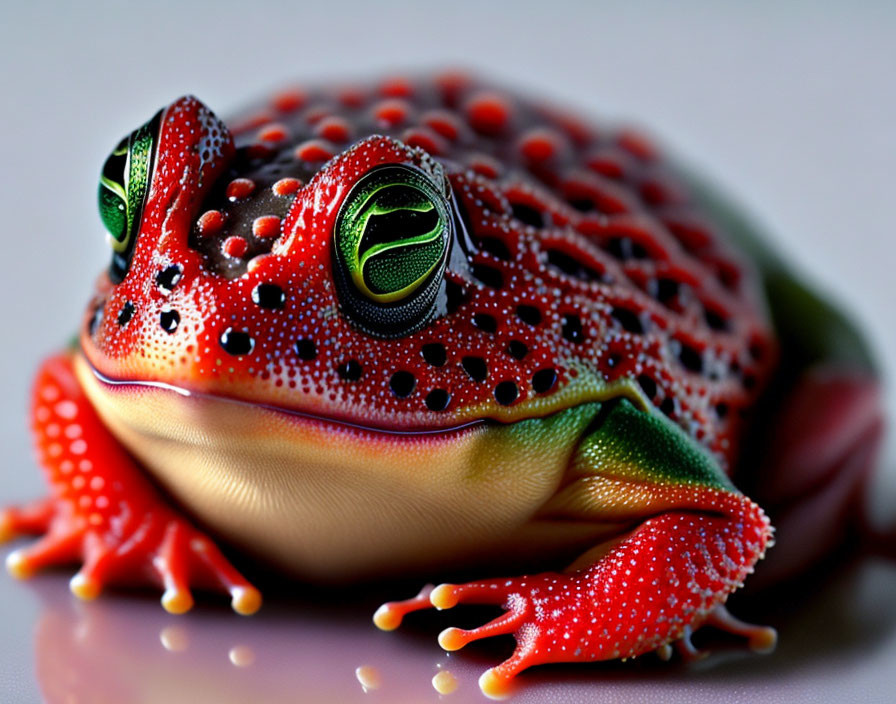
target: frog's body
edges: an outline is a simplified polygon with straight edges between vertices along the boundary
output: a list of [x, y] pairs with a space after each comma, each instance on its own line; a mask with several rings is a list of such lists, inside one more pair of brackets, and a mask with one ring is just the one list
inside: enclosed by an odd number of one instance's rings
[[[492, 633], [516, 632], [520, 646], [513, 658], [487, 674], [483, 688], [497, 693], [521, 669], [539, 662], [626, 657], [666, 646], [710, 619], [763, 555], [772, 535], [767, 518], [729, 482], [750, 412], [775, 367], [777, 348], [755, 278], [653, 148], [631, 132], [595, 129], [455, 75], [428, 81], [391, 80], [373, 88], [282, 93], [228, 129], [193, 97], [177, 101], [124, 142], [106, 164], [100, 202], [116, 254], [84, 318], [79, 349], [52, 359], [41, 369], [35, 391], [34, 426], [54, 491], [52, 500], [4, 514], [5, 532], [49, 532], [37, 546], [12, 554], [10, 566], [23, 575], [45, 564], [84, 557], [74, 590], [90, 597], [105, 583], [143, 572], [165, 585], [167, 609], [189, 608], [189, 582], [224, 585], [241, 612], [257, 609], [260, 597], [203, 536], [164, 505], [156, 484], [223, 540], [305, 579], [336, 580], [487, 565], [492, 569], [544, 564], [571, 571], [439, 589], [377, 612], [378, 625], [394, 628], [406, 611], [467, 601], [506, 603], [509, 615], [478, 632], [447, 631], [441, 642], [450, 649]], [[726, 624], [761, 641], [767, 631]]]

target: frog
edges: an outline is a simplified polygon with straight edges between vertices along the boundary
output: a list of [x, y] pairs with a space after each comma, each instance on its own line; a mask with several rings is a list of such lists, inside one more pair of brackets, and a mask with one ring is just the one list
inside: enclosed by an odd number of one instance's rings
[[[350, 585], [397, 575], [482, 574], [481, 580], [425, 586], [417, 596], [385, 603], [373, 615], [376, 627], [394, 631], [411, 612], [477, 603], [501, 607], [504, 614], [475, 629], [446, 628], [437, 640], [449, 652], [490, 636], [514, 635], [515, 652], [479, 679], [486, 696], [505, 696], [520, 673], [537, 664], [634, 658], [649, 653], [698, 658], [691, 634], [707, 625], [731, 632], [759, 652], [774, 648], [775, 629], [739, 622], [724, 605], [760, 563], [771, 580], [796, 572], [838, 542], [861, 513], [860, 499], [883, 428], [878, 375], [866, 345], [848, 317], [813, 293], [761, 239], [753, 222], [636, 128], [596, 124], [552, 103], [526, 98], [462, 72], [284, 89], [225, 123], [193, 95], [177, 99], [119, 142], [102, 167], [97, 204], [112, 252], [85, 309], [75, 343], [41, 363], [33, 385], [29, 420], [50, 496], [0, 512], [0, 539], [34, 535], [38, 541], [9, 553], [7, 571], [23, 579], [48, 566], [80, 564], [69, 586], [77, 597], [93, 600], [107, 585], [155, 585], [167, 612], [182, 613], [194, 606], [194, 589], [227, 593], [237, 614], [252, 615], [263, 603], [260, 590], [233, 563], [242, 554], [291, 580]], [[780, 527], [776, 551], [774, 529], [762, 502]]]

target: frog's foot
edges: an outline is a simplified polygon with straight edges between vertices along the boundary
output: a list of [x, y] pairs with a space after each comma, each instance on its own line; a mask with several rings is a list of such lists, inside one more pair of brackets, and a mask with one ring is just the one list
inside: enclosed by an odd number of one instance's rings
[[23, 579], [46, 567], [82, 563], [82, 569], [70, 580], [71, 591], [83, 599], [94, 599], [109, 584], [157, 584], [163, 586], [162, 606], [172, 613], [182, 613], [194, 605], [190, 585], [212, 588], [230, 593], [233, 609], [242, 614], [254, 613], [261, 605], [261, 595], [228, 561], [211, 540], [170, 508], [133, 460], [101, 422], [75, 379], [69, 354], [49, 359], [40, 369], [34, 389], [33, 426], [40, 461], [46, 471], [53, 493], [48, 499], [0, 513], [0, 538], [26, 534], [43, 535], [36, 543], [12, 552], [6, 560], [9, 573]]
[[730, 613], [724, 604], [718, 604], [708, 615], [701, 625], [695, 629], [687, 627], [681, 637], [674, 644], [667, 643], [659, 647], [656, 651], [661, 660], [667, 661], [671, 659], [673, 652], [673, 647], [686, 662], [695, 662], [703, 659], [711, 653], [705, 649], [697, 649], [691, 641], [692, 634], [701, 627], [708, 626], [746, 639], [748, 648], [752, 651], [758, 653], [769, 653], [773, 651], [777, 643], [777, 632], [773, 627], [761, 626], [747, 623], [738, 619]]
[[[512, 634], [518, 644], [510, 658], [483, 674], [479, 684], [484, 693], [496, 699], [507, 695], [517, 674], [534, 665], [558, 662], [593, 661], [637, 656], [685, 638], [700, 625], [713, 625], [747, 636], [757, 647], [768, 648], [773, 640], [772, 632], [742, 624], [716, 608], [739, 586], [762, 554], [772, 535], [766, 518], [757, 506], [740, 495], [720, 493], [705, 504], [717, 513], [671, 512], [650, 518], [606, 551], [597, 551], [600, 556], [590, 567], [569, 574], [551, 573], [505, 579], [492, 579], [459, 585], [443, 584], [429, 591], [429, 601], [436, 609], [448, 609], [460, 604], [483, 604], [504, 606], [505, 613], [489, 623], [471, 630], [448, 628], [438, 636], [441, 646], [454, 651], [473, 641], [497, 635]], [[405, 613], [425, 608], [426, 589], [413, 599], [384, 605], [378, 612], [377, 623], [396, 627]]]

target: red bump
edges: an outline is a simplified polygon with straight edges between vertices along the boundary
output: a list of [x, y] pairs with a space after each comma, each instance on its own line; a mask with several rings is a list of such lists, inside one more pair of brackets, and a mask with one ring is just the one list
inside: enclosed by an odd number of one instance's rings
[[380, 86], [380, 94], [386, 97], [401, 98], [406, 98], [411, 97], [414, 91], [413, 86], [407, 78], [401, 77], [391, 77], [382, 82]]
[[453, 107], [459, 103], [460, 97], [470, 87], [472, 80], [468, 74], [459, 70], [449, 70], [436, 75], [434, 79], [435, 84], [441, 93], [443, 103], [448, 106]]
[[271, 114], [266, 111], [262, 111], [251, 116], [231, 127], [232, 134], [237, 135], [260, 127], [270, 122], [273, 118]]
[[282, 196], [292, 195], [301, 187], [302, 183], [299, 179], [288, 177], [279, 180], [272, 185], [272, 190], [275, 195]]
[[457, 120], [451, 113], [441, 110], [435, 110], [427, 112], [423, 115], [422, 120], [423, 124], [445, 138], [452, 141], [456, 140], [459, 134], [460, 126]]
[[442, 138], [432, 131], [424, 127], [410, 128], [402, 134], [402, 140], [409, 146], [420, 148], [432, 155], [437, 156], [444, 154], [448, 151], [447, 146]]
[[352, 108], [359, 108], [366, 102], [366, 94], [363, 88], [355, 86], [341, 88], [337, 94], [337, 98], [342, 105]]
[[318, 136], [326, 140], [336, 143], [343, 143], [348, 141], [352, 135], [352, 128], [350, 123], [342, 117], [334, 116], [330, 116], [320, 121], [317, 126], [315, 132]]
[[320, 140], [312, 139], [304, 142], [297, 147], [294, 153], [297, 159], [310, 162], [319, 161], [325, 161], [331, 159], [334, 153], [328, 144]]
[[198, 220], [199, 233], [204, 236], [210, 236], [220, 231], [223, 226], [225, 219], [224, 215], [219, 210], [208, 210]]
[[243, 237], [237, 236], [231, 236], [226, 239], [222, 246], [222, 250], [225, 255], [232, 258], [240, 258], [244, 256], [248, 248], [247, 242]]
[[479, 154], [470, 158], [468, 163], [471, 169], [476, 173], [486, 178], [493, 179], [498, 178], [503, 171], [502, 165], [496, 160], [484, 154]]
[[402, 123], [407, 120], [410, 109], [409, 105], [403, 100], [395, 99], [390, 99], [379, 102], [374, 108], [373, 113], [375, 118], [379, 121], [393, 127]]
[[283, 141], [288, 138], [289, 133], [286, 127], [278, 122], [264, 127], [258, 134], [258, 139], [264, 142], [276, 143]]
[[644, 161], [651, 161], [656, 159], [658, 155], [657, 150], [650, 140], [643, 134], [632, 129], [622, 129], [617, 136], [617, 144], [623, 149], [638, 158]]
[[255, 184], [253, 180], [246, 178], [238, 178], [231, 181], [226, 188], [226, 195], [229, 200], [234, 201], [248, 197], [255, 190]]
[[253, 234], [259, 238], [272, 238], [278, 236], [280, 231], [280, 218], [272, 215], [258, 217], [253, 221], [252, 230]]
[[552, 130], [547, 128], [534, 128], [525, 133], [521, 139], [519, 144], [519, 148], [522, 154], [527, 160], [535, 162], [545, 161], [552, 158], [558, 153], [560, 145], [560, 138], [558, 134]]
[[285, 113], [292, 112], [302, 107], [307, 99], [305, 93], [301, 90], [296, 88], [283, 91], [275, 95], [272, 101], [273, 107], [280, 112]]
[[468, 120], [473, 129], [482, 134], [489, 135], [496, 135], [506, 127], [511, 115], [511, 106], [506, 98], [494, 92], [479, 92], [471, 98], [466, 107], [466, 112]]

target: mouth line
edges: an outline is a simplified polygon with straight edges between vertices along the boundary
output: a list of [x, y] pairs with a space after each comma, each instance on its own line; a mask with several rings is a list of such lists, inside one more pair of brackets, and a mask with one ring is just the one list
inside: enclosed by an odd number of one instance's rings
[[263, 402], [250, 401], [223, 395], [191, 390], [165, 382], [114, 378], [101, 373], [87, 358], [83, 357], [88, 367], [99, 382], [107, 387], [126, 388], [151, 388], [175, 393], [183, 397], [221, 401], [255, 408], [259, 408], [283, 414], [303, 420], [324, 424], [336, 425], [373, 434], [412, 437], [452, 434], [478, 426], [494, 424], [488, 419], [478, 419], [451, 426], [407, 429], [394, 429], [377, 426], [367, 425], [343, 418], [310, 413]]

